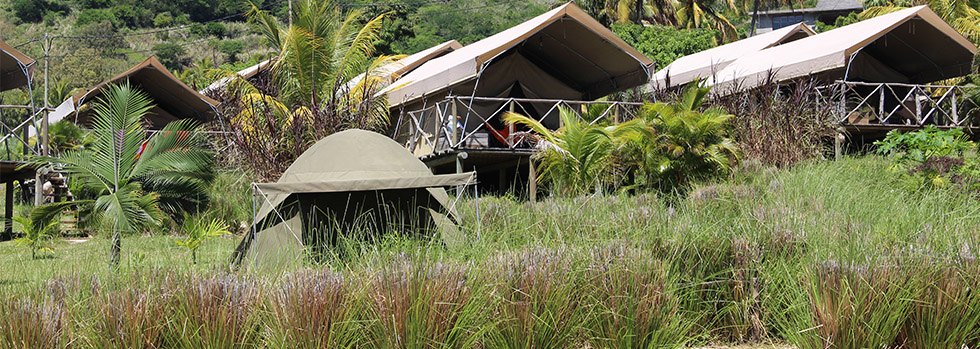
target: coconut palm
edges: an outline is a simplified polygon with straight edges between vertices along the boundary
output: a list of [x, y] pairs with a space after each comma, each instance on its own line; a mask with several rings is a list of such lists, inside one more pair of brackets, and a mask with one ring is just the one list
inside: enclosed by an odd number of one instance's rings
[[967, 0], [899, 0], [897, 1], [879, 1], [866, 4], [866, 9], [858, 15], [859, 19], [866, 19], [893, 12], [914, 6], [927, 5], [955, 29], [974, 43], [980, 43], [980, 11], [971, 6], [971, 2]]
[[[723, 15], [719, 9], [716, 9], [710, 1], [702, 0], [677, 0], [675, 7], [676, 27], [685, 29], [708, 28], [717, 31], [720, 36], [721, 40], [725, 42], [734, 41], [738, 39], [738, 34], [736, 29], [732, 23]], [[725, 5], [734, 10], [734, 2], [729, 2]]]
[[38, 218], [55, 215], [64, 207], [73, 205], [86, 206], [91, 210], [95, 227], [112, 231], [112, 246], [110, 262], [117, 265], [121, 244], [121, 234], [159, 225], [165, 210], [176, 214], [182, 201], [197, 199], [192, 193], [202, 193], [213, 179], [214, 152], [208, 149], [206, 139], [192, 120], [174, 121], [147, 139], [147, 132], [142, 127], [142, 119], [153, 106], [148, 96], [126, 84], [110, 86], [105, 94], [94, 105], [92, 140], [84, 149], [66, 151], [59, 157], [33, 157], [31, 163], [41, 166], [46, 170], [57, 169], [67, 174], [78, 185], [93, 194], [96, 198], [42, 206], [36, 209]]

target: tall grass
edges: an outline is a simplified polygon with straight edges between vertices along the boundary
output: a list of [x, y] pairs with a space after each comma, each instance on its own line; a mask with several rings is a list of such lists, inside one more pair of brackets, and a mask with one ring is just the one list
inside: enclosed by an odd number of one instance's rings
[[85, 262], [69, 256], [90, 247], [59, 246], [57, 259], [28, 262], [0, 247], [0, 262], [10, 258], [11, 273], [0, 276], [0, 326], [0, 347], [207, 347], [396, 348], [469, 347], [572, 347], [617, 348], [696, 346], [709, 343], [782, 342], [799, 347], [974, 347], [980, 344], [980, 267], [978, 257], [980, 202], [969, 194], [946, 190], [905, 191], [888, 185], [893, 176], [881, 159], [867, 158], [803, 165], [779, 171], [760, 169], [725, 182], [700, 185], [686, 195], [587, 196], [574, 198], [545, 198], [534, 204], [503, 197], [460, 200], [466, 238], [459, 246], [447, 247], [435, 239], [398, 235], [381, 236], [369, 243], [341, 240], [345, 252], [327, 258], [327, 263], [313, 264], [279, 274], [217, 272], [227, 256], [213, 251], [203, 255], [200, 266], [181, 268], [161, 256], [173, 251], [149, 243], [141, 248], [154, 259], [110, 274], [103, 269], [64, 269], [69, 276], [46, 282], [16, 283], [12, 276], [23, 270], [32, 278], [49, 279], [59, 273], [42, 273], [35, 268]]

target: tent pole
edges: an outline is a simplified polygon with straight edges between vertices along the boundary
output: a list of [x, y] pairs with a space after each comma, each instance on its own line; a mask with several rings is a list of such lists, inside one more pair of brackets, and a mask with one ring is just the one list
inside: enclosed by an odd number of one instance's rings
[[528, 168], [529, 172], [528, 173], [528, 181], [529, 199], [531, 203], [536, 203], [536, 194], [537, 188], [536, 177], [536, 170], [534, 166], [534, 163], [529, 155]]
[[[482, 219], [480, 207], [480, 203], [478, 191], [478, 181], [474, 181], [474, 198], [476, 202], [476, 207], [477, 215], [476, 219], [477, 233], [477, 240], [480, 241], [481, 239], [481, 223]], [[475, 165], [472, 171], [476, 172], [477, 170]]]

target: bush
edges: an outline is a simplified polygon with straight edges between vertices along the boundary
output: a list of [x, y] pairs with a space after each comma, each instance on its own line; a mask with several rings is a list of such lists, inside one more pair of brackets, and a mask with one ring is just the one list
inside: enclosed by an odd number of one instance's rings
[[170, 12], [164, 12], [156, 15], [153, 20], [153, 25], [156, 27], [167, 27], [171, 26], [174, 22], [174, 18]]
[[817, 84], [812, 81], [802, 81], [787, 85], [769, 84], [756, 89], [735, 93], [714, 101], [728, 110], [739, 110], [732, 123], [734, 138], [746, 158], [755, 159], [767, 166], [785, 167], [809, 160], [819, 158], [824, 154], [824, 140], [835, 135], [834, 126], [818, 96], [816, 89]]
[[709, 49], [716, 46], [715, 32], [707, 29], [678, 29], [667, 26], [653, 26], [647, 27], [634, 24], [617, 24], [612, 27], [613, 32], [629, 44], [654, 61], [657, 69], [664, 67], [680, 57]]
[[186, 50], [181, 45], [173, 43], [162, 43], [154, 46], [152, 49], [157, 57], [168, 69], [175, 70], [179, 69], [181, 65], [182, 56], [186, 55]]
[[228, 56], [228, 61], [233, 62], [239, 61], [237, 55], [244, 52], [245, 47], [243, 43], [239, 41], [231, 40], [227, 40], [225, 41], [221, 41], [219, 45], [219, 50], [224, 54]]
[[146, 8], [129, 5], [118, 5], [111, 8], [110, 11], [114, 17], [118, 19], [122, 25], [132, 28], [140, 28], [149, 26], [151, 22], [151, 14]]
[[890, 131], [883, 140], [875, 142], [881, 154], [892, 155], [893, 164], [892, 169], [901, 171], [905, 171], [906, 178], [912, 180], [914, 186], [923, 187], [945, 187], [951, 183], [975, 186], [980, 175], [980, 166], [975, 158], [965, 158], [965, 151], [976, 148], [976, 144], [969, 139], [962, 129], [954, 129], [942, 130], [934, 126], [928, 126], [918, 131], [903, 133], [897, 130]]
[[222, 23], [216, 22], [210, 22], [205, 25], [205, 33], [208, 35], [213, 36], [218, 38], [222, 38], [226, 36], [227, 29]]
[[86, 9], [79, 14], [75, 24], [76, 27], [82, 27], [94, 23], [102, 23], [107, 21], [113, 25], [111, 26], [118, 26], [119, 21], [111, 11], [107, 9]]

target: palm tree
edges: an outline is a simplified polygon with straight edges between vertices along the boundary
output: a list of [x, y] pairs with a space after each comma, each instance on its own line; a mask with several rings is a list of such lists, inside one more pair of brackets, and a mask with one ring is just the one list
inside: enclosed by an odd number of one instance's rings
[[159, 225], [165, 209], [175, 213], [179, 208], [176, 203], [181, 200], [193, 199], [191, 193], [202, 193], [213, 179], [214, 152], [208, 149], [206, 139], [192, 120], [181, 120], [173, 122], [148, 138], [142, 126], [142, 119], [153, 106], [148, 96], [126, 84], [110, 86], [104, 96], [99, 98], [94, 107], [92, 141], [85, 148], [65, 151], [60, 157], [35, 157], [30, 161], [46, 170], [57, 169], [65, 173], [88, 192], [94, 193], [95, 198], [41, 206], [36, 209], [37, 220], [57, 214], [65, 207], [74, 205], [85, 206], [92, 211], [95, 227], [112, 231], [111, 265], [117, 265], [121, 246], [121, 234]]
[[[393, 61], [392, 57], [374, 57], [374, 43], [378, 40], [385, 14], [364, 21], [364, 11], [354, 10], [344, 12], [330, 1], [320, 0], [300, 0], [295, 2], [292, 25], [281, 24], [272, 14], [253, 5], [247, 17], [260, 30], [269, 46], [278, 52], [271, 69], [274, 91], [264, 90], [243, 82], [233, 83], [239, 106], [233, 121], [239, 131], [237, 142], [244, 155], [258, 161], [252, 161], [259, 176], [273, 179], [312, 143], [332, 133], [349, 128], [358, 128], [379, 130], [388, 125], [387, 99], [376, 97], [376, 93], [385, 86], [376, 77], [382, 75], [381, 67]], [[345, 83], [361, 74], [367, 76], [351, 87]]]
[[[704, 0], [676, 0], [676, 26], [679, 28], [689, 29], [700, 28], [709, 28], [717, 31], [723, 42], [733, 41], [738, 39], [738, 33], [734, 26], [719, 10], [715, 9], [711, 2]], [[734, 2], [728, 2], [728, 5], [731, 9], [735, 9]]]
[[634, 134], [634, 143], [644, 149], [644, 156], [640, 163], [649, 180], [646, 184], [669, 190], [684, 187], [694, 180], [705, 179], [730, 170], [731, 166], [737, 159], [737, 148], [734, 143], [727, 135], [728, 121], [734, 116], [719, 107], [703, 108], [702, 106], [710, 89], [692, 85], [684, 91], [679, 101], [671, 103], [660, 102], [646, 105], [641, 109], [641, 117], [649, 127], [649, 132]]
[[616, 126], [603, 126], [591, 123], [578, 116], [573, 110], [566, 108], [559, 108], [562, 127], [557, 130], [552, 131], [535, 119], [515, 113], [504, 113], [503, 120], [509, 124], [520, 124], [526, 126], [541, 138], [537, 142], [539, 165], [539, 179], [553, 185], [555, 189], [565, 195], [579, 195], [601, 187], [609, 165], [608, 159], [614, 143], [612, 139], [619, 134]]
[[879, 1], [874, 3], [870, 3], [863, 12], [858, 15], [859, 19], [866, 19], [893, 12], [907, 8], [922, 5], [927, 5], [955, 29], [971, 41], [976, 44], [980, 43], [980, 11], [972, 7], [970, 1], [966, 0], [900, 0], [896, 1]]

